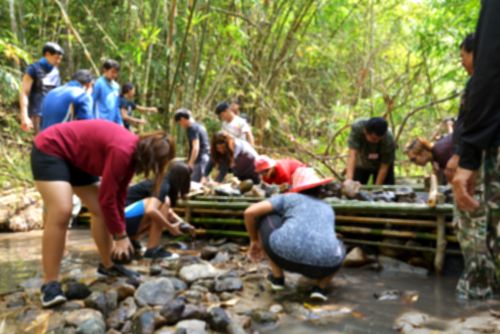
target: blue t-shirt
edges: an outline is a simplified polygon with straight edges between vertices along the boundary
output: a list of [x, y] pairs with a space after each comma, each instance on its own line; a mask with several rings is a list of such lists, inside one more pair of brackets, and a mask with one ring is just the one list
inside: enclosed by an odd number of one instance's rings
[[102, 119], [111, 121], [118, 124], [123, 125], [123, 123], [119, 108], [119, 85], [114, 81], [109, 81], [102, 75], [95, 83], [93, 92], [92, 96], [94, 101], [94, 115], [96, 119]]
[[284, 218], [284, 224], [270, 235], [270, 246], [275, 253], [287, 260], [297, 263], [321, 267], [333, 267], [341, 264], [345, 255], [345, 249], [343, 245], [337, 238], [335, 232], [335, 216], [332, 207], [324, 201], [310, 196], [296, 193], [290, 193], [274, 196], [269, 199], [274, 212]]
[[60, 87], [54, 89], [48, 93], [43, 102], [42, 107], [42, 114], [41, 131], [52, 125], [72, 120], [76, 120], [93, 119], [92, 102], [92, 97], [87, 93], [79, 82], [75, 81], [71, 81]]
[[[136, 109], [136, 105], [134, 102], [127, 99], [123, 96], [120, 96], [119, 99], [119, 109], [125, 109], [128, 116], [132, 116], [132, 112]], [[130, 128], [130, 124], [124, 120], [124, 126], [128, 129]]]
[[44, 98], [51, 90], [60, 85], [60, 74], [58, 68], [48, 63], [47, 59], [43, 57], [39, 61], [32, 64], [27, 67], [26, 72], [33, 80], [33, 81], [29, 96], [28, 112], [30, 116], [35, 115], [40, 115], [42, 103]]

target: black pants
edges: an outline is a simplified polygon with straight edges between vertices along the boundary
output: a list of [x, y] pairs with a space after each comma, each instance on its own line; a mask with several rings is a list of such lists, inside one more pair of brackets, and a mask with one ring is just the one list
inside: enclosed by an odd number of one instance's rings
[[340, 268], [341, 264], [333, 267], [321, 267], [304, 264], [291, 261], [284, 258], [275, 253], [270, 245], [270, 237], [273, 232], [281, 227], [284, 223], [284, 219], [280, 216], [275, 214], [271, 214], [263, 217], [259, 225], [259, 233], [264, 250], [271, 260], [279, 267], [284, 270], [302, 274], [306, 277], [313, 279], [321, 279], [329, 276], [335, 273]]
[[[370, 169], [355, 168], [353, 179], [354, 181], [358, 181], [362, 184], [367, 184], [371, 176], [373, 176], [373, 184], [375, 184], [378, 174], [378, 169], [374, 170]], [[383, 183], [385, 185], [395, 185], [394, 166], [392, 163], [389, 167], [386, 177]]]

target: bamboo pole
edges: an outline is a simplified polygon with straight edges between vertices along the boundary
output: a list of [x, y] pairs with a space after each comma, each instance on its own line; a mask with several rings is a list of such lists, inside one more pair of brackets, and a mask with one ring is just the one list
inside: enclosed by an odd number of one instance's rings
[[[424, 232], [403, 231], [399, 231], [376, 229], [364, 227], [342, 226], [336, 226], [336, 230], [339, 232], [348, 233], [354, 233], [371, 235], [380, 236], [387, 236], [401, 238], [419, 239], [430, 240], [437, 240], [437, 235], [432, 233]], [[452, 242], [452, 238], [444, 237], [448, 239]]]
[[427, 202], [427, 203], [430, 207], [434, 207], [437, 205], [438, 189], [438, 184], [436, 175], [433, 173], [430, 178], [430, 185], [429, 196]]
[[[369, 217], [349, 216], [337, 215], [335, 218], [336, 222], [362, 223], [371, 224], [386, 224], [406, 226], [433, 227], [432, 228], [436, 227], [436, 221], [432, 220], [422, 220], [408, 219], [410, 220], [381, 217]], [[450, 224], [445, 225], [451, 228], [453, 224], [449, 223]]]
[[437, 220], [437, 233], [436, 254], [434, 264], [435, 269], [436, 273], [441, 274], [444, 261], [446, 247], [447, 245], [446, 234], [445, 219], [442, 215], [438, 215]]
[[[347, 238], [341, 238], [342, 241], [348, 244], [370, 245], [371, 246], [379, 246], [395, 248], [409, 250], [425, 252], [431, 252], [435, 253], [436, 249], [432, 247], [418, 246], [402, 245], [385, 242], [372, 241], [368, 240], [363, 240]], [[447, 249], [445, 253], [460, 255], [462, 254], [459, 250]]]

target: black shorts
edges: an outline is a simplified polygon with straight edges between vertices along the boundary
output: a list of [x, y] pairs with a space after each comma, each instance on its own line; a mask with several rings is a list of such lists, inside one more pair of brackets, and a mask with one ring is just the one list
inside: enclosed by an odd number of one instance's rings
[[338, 271], [342, 264], [332, 267], [325, 267], [315, 266], [294, 262], [286, 259], [276, 254], [270, 245], [270, 237], [272, 233], [278, 229], [285, 223], [281, 216], [274, 214], [271, 215], [267, 215], [262, 218], [259, 225], [259, 233], [263, 248], [269, 257], [276, 265], [282, 269], [301, 274], [306, 277], [313, 279], [321, 279], [329, 276]]
[[58, 157], [44, 153], [38, 149], [37, 149], [34, 144], [31, 153], [31, 167], [33, 176], [35, 181], [64, 181], [68, 182], [73, 186], [87, 186], [98, 182], [100, 178], [89, 174], [73, 166], [68, 162]]

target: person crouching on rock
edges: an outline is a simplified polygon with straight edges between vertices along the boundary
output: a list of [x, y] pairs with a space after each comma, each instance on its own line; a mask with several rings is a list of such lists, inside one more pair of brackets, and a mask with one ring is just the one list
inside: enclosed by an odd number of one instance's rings
[[103, 120], [82, 120], [54, 125], [36, 136], [31, 155], [31, 165], [36, 187], [42, 197], [47, 213], [47, 217], [42, 240], [42, 261], [44, 276], [41, 299], [43, 307], [50, 307], [66, 301], [58, 277], [65, 244], [67, 227], [71, 215], [73, 191], [80, 198], [91, 214], [91, 230], [101, 258], [97, 271], [100, 276], [122, 276], [135, 279], [139, 274], [112, 262], [112, 256], [118, 258], [128, 257], [133, 252], [131, 243], [126, 233], [124, 215], [127, 186], [135, 173], [142, 173], [146, 176], [155, 175], [155, 184], [159, 186], [166, 166], [175, 155], [175, 145], [164, 131], [137, 136], [118, 124]]
[[161, 239], [163, 230], [167, 230], [171, 235], [176, 236], [186, 232], [194, 233], [194, 228], [182, 220], [179, 216], [175, 214], [171, 207], [175, 207], [179, 195], [183, 198], [189, 193], [190, 185], [190, 170], [188, 165], [180, 162], [175, 162], [169, 169], [161, 184], [159, 194], [156, 198], [153, 193], [154, 182], [150, 180], [144, 180], [128, 188], [127, 195], [125, 212], [126, 230], [136, 253], [141, 251], [142, 247], [138, 239], [145, 234], [148, 234], [148, 242], [144, 257], [154, 259], [158, 258], [169, 259], [173, 259], [178, 258], [178, 255], [170, 252], [159, 246]]
[[310, 293], [310, 298], [325, 301], [328, 295], [326, 289], [331, 280], [340, 267], [345, 256], [345, 249], [343, 243], [337, 239], [335, 231], [334, 212], [330, 205], [322, 200], [323, 185], [329, 183], [333, 179], [320, 179], [316, 174], [313, 169], [302, 167], [295, 172], [289, 193], [274, 196], [267, 200], [252, 205], [246, 209], [244, 215], [246, 228], [250, 237], [250, 246], [248, 254], [251, 260], [260, 261], [264, 253], [269, 260], [272, 272], [267, 278], [272, 290], [282, 290], [285, 286], [284, 270], [296, 272], [315, 280], [315, 285]]

